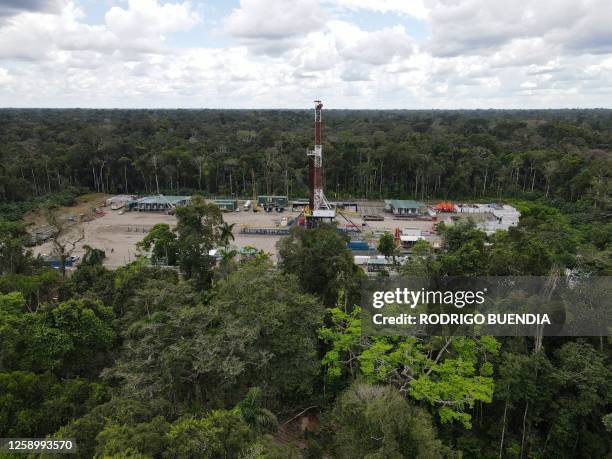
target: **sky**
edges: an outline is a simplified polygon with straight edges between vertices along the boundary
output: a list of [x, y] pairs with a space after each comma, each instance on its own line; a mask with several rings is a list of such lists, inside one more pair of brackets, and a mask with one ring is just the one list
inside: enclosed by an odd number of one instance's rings
[[575, 108], [612, 107], [612, 0], [119, 0], [0, 0], [0, 107], [169, 108], [311, 108], [313, 99], [323, 99], [326, 108], [372, 109]]

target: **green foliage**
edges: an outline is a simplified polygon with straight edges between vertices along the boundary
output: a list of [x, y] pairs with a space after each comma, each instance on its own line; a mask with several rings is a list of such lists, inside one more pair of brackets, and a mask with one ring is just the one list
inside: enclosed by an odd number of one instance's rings
[[[15, 306], [0, 308], [0, 332], [5, 339], [6, 349], [2, 354], [2, 364], [7, 368], [41, 371], [52, 370], [79, 374], [92, 370], [103, 361], [104, 353], [112, 348], [115, 338], [115, 332], [112, 325], [113, 316], [112, 310], [98, 301], [86, 300], [70, 300], [43, 311], [33, 312], [15, 312]], [[14, 305], [23, 300], [22, 297], [11, 294], [8, 303]], [[7, 304], [4, 297], [0, 304]]]
[[[58, 191], [33, 197], [31, 189], [26, 190], [22, 193], [17, 193], [6, 197], [6, 201], [0, 200], [0, 220], [3, 219], [14, 221], [19, 221], [27, 212], [50, 206], [70, 206], [75, 204], [76, 197], [84, 192], [85, 189], [67, 186]], [[5, 192], [11, 190], [6, 188], [1, 191]], [[16, 192], [15, 187], [11, 191]]]
[[166, 435], [169, 431], [170, 427], [169, 423], [162, 417], [156, 417], [148, 422], [138, 423], [134, 425], [125, 425], [109, 424], [96, 436], [96, 457], [160, 457], [165, 450], [167, 445]]
[[209, 255], [209, 251], [215, 247], [220, 237], [220, 226], [223, 222], [222, 214], [218, 206], [212, 203], [208, 203], [200, 196], [195, 195], [189, 205], [180, 207], [176, 210], [177, 222], [177, 233], [178, 261], [182, 272], [187, 279], [192, 279], [200, 289], [209, 287], [212, 279], [212, 271], [214, 264], [214, 258]]
[[397, 249], [395, 245], [395, 240], [393, 234], [389, 233], [390, 232], [385, 232], [380, 238], [378, 243], [377, 250], [386, 257], [389, 257], [393, 256], [397, 253]]
[[[223, 223], [219, 212], [196, 197], [192, 205], [177, 210], [177, 230], [156, 226], [143, 241], [155, 260], [179, 265], [182, 273], [152, 266], [144, 258], [112, 272], [101, 265], [101, 253], [92, 249], [70, 278], [61, 279], [26, 250], [30, 238], [18, 220], [29, 210], [73, 204], [76, 195], [83, 191], [155, 193], [190, 194], [250, 196], [254, 193], [307, 195], [304, 147], [312, 141], [309, 111], [0, 111], [0, 216], [11, 221], [0, 221], [0, 426], [0, 433], [77, 438], [80, 457], [438, 457], [452, 454], [437, 438], [431, 423], [436, 422], [442, 440], [467, 457], [591, 458], [609, 456], [609, 340], [546, 337], [536, 353], [531, 338], [385, 338], [361, 336], [357, 298], [361, 270], [354, 267], [343, 236], [330, 226], [307, 232], [299, 228], [279, 244], [281, 273], [261, 253], [239, 259], [230, 249], [216, 268], [208, 250], [231, 244], [231, 225]], [[403, 272], [412, 276], [546, 275], [569, 268], [578, 276], [612, 274], [610, 214], [612, 125], [609, 111], [552, 111], [516, 112], [331, 111], [325, 121], [335, 136], [326, 136], [326, 172], [339, 199], [369, 198], [466, 199], [488, 202], [513, 199], [524, 215], [517, 227], [488, 236], [468, 222], [439, 228], [444, 240], [440, 251], [418, 241]], [[291, 416], [316, 404], [324, 420], [320, 431], [300, 434]], [[310, 293], [331, 307], [324, 321], [324, 307]], [[273, 438], [276, 416], [283, 424]]]
[[434, 406], [443, 423], [458, 421], [467, 428], [471, 428], [471, 416], [467, 411], [475, 406], [476, 402], [491, 403], [494, 386], [492, 366], [486, 358], [499, 353], [499, 342], [491, 337], [470, 338], [464, 337], [447, 338], [445, 342], [433, 340], [425, 341], [413, 338], [362, 337], [357, 307], [350, 315], [336, 309], [331, 311], [332, 327], [320, 329], [320, 336], [332, 346], [321, 362], [328, 367], [328, 377], [333, 380], [341, 377], [346, 369], [351, 376], [355, 375], [357, 364], [360, 372], [368, 382], [375, 383], [380, 382], [397, 384], [415, 400], [423, 400]]
[[[322, 322], [323, 309], [314, 298], [299, 292], [294, 278], [273, 272], [270, 262], [255, 260], [244, 265], [241, 271], [230, 275], [218, 284], [214, 297], [208, 305], [193, 304], [191, 299], [182, 302], [181, 297], [169, 295], [145, 316], [129, 327], [122, 354], [115, 366], [106, 373], [109, 378], [119, 378], [127, 395], [146, 400], [161, 396], [174, 401], [201, 403], [206, 401], [215, 406], [237, 401], [244, 395], [242, 386], [260, 385], [265, 394], [283, 399], [294, 399], [312, 394], [314, 382], [319, 370], [316, 333]], [[141, 301], [153, 305], [154, 290], [142, 289]]]
[[100, 249], [94, 248], [88, 245], [84, 245], [83, 248], [85, 250], [85, 254], [83, 256], [81, 261], [81, 265], [92, 266], [97, 265], [101, 265], [106, 255], [104, 251]]
[[553, 266], [573, 267], [577, 241], [577, 232], [568, 224], [567, 220], [558, 210], [542, 205], [521, 206], [521, 216], [518, 227], [509, 228], [507, 241], [510, 246], [512, 266], [515, 272], [536, 275], [546, 275]]
[[270, 411], [262, 407], [262, 392], [260, 388], [255, 387], [250, 389], [245, 396], [245, 398], [236, 405], [236, 409], [246, 423], [257, 432], [274, 431], [278, 428], [278, 422], [276, 416]]
[[171, 428], [167, 435], [169, 445], [165, 457], [199, 457], [209, 459], [214, 459], [224, 457], [239, 457], [240, 454], [255, 437], [253, 432], [239, 414], [224, 410], [215, 410], [202, 419], [187, 419], [176, 422]]
[[345, 246], [349, 239], [344, 235], [339, 234], [333, 225], [323, 225], [313, 230], [307, 230], [301, 227], [292, 228], [289, 237], [283, 238], [278, 244], [278, 251], [280, 259], [279, 266], [284, 272], [295, 275], [305, 291], [318, 295], [326, 305], [330, 306], [336, 304], [339, 293], [348, 289], [353, 282], [355, 267], [352, 261], [350, 250]]
[[472, 220], [467, 220], [449, 226], [442, 223], [438, 224], [438, 232], [443, 236], [443, 244], [442, 251], [436, 259], [434, 263], [434, 271], [439, 275], [467, 276], [474, 275], [485, 275], [488, 262], [488, 256], [485, 244], [486, 239], [486, 235], [483, 230], [478, 229]]
[[0, 275], [5, 274], [25, 273], [29, 268], [30, 262], [24, 247], [28, 238], [28, 235], [23, 224], [19, 222], [8, 221], [0, 218]]
[[121, 267], [115, 271], [113, 283], [114, 293], [112, 302], [115, 313], [119, 316], [125, 315], [128, 311], [128, 306], [130, 302], [134, 297], [135, 292], [141, 289], [142, 285], [150, 280], [155, 280], [164, 281], [169, 285], [176, 285], [178, 281], [178, 275], [174, 270], [162, 269], [150, 266], [145, 258], [141, 257], [135, 261], [127, 265]]
[[0, 370], [0, 432], [10, 437], [40, 437], [54, 431], [68, 421], [86, 412], [107, 398], [107, 390], [105, 386], [95, 383], [90, 383], [82, 379], [68, 379], [60, 380], [51, 373], [45, 373], [38, 375], [30, 372], [16, 371], [8, 372]]
[[431, 418], [425, 411], [406, 402], [398, 390], [393, 387], [355, 383], [340, 396], [332, 413], [332, 428], [337, 431], [333, 443], [334, 457], [345, 458], [365, 457], [370, 458], [432, 458], [452, 457], [451, 451], [444, 447], [437, 437]]
[[233, 230], [235, 226], [235, 223], [229, 224], [224, 222], [220, 229], [220, 233], [219, 238], [222, 245], [227, 248], [230, 242], [234, 240]]
[[137, 244], [138, 247], [148, 251], [152, 249], [152, 260], [155, 262], [162, 262], [165, 264], [172, 266], [176, 264], [178, 252], [176, 236], [171, 230], [169, 225], [164, 223], [160, 223], [155, 225], [154, 225], [144, 238], [144, 239]]
[[35, 310], [39, 307], [40, 303], [50, 299], [61, 280], [61, 276], [58, 270], [49, 267], [45, 267], [32, 274], [8, 274], [0, 277], [0, 292], [8, 293], [13, 292], [19, 292], [25, 297], [27, 306], [31, 310]]
[[123, 425], [130, 426], [145, 423], [153, 418], [151, 410], [142, 403], [132, 400], [123, 398], [113, 397], [112, 399], [93, 408], [81, 417], [70, 422], [59, 429], [53, 436], [55, 438], [75, 438], [78, 445], [77, 456], [81, 459], [88, 459], [94, 456], [95, 452], [97, 435], [108, 425], [118, 426]]
[[355, 376], [357, 365], [357, 358], [364, 345], [361, 330], [360, 307], [355, 306], [350, 313], [345, 312], [338, 308], [333, 308], [328, 310], [330, 327], [322, 327], [319, 331], [319, 336], [322, 341], [328, 344], [330, 348], [325, 354], [321, 362], [326, 368], [326, 373], [329, 380], [333, 382], [342, 378], [347, 370], [352, 378]]
[[400, 267], [400, 273], [405, 276], [422, 277], [427, 277], [430, 273], [434, 264], [434, 252], [432, 246], [426, 241], [421, 239], [421, 240], [416, 241], [413, 247], [408, 261]]

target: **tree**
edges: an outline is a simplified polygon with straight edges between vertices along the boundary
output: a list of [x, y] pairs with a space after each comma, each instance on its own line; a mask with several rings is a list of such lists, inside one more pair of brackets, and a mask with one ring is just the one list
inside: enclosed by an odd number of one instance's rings
[[136, 246], [147, 251], [152, 249], [151, 258], [156, 263], [162, 262], [164, 264], [171, 266], [175, 265], [177, 261], [178, 251], [177, 237], [171, 230], [169, 225], [164, 223], [160, 223], [153, 226], [144, 238]]
[[299, 227], [292, 228], [288, 237], [281, 239], [277, 245], [280, 260], [279, 265], [283, 272], [295, 275], [304, 291], [318, 295], [326, 305], [335, 305], [338, 299], [338, 295], [342, 293], [347, 295], [356, 274], [357, 269], [354, 264], [349, 249], [345, 246], [349, 238], [338, 233], [335, 227], [330, 225], [323, 225], [313, 230], [309, 230]]
[[485, 243], [487, 238], [485, 232], [477, 228], [475, 224], [471, 219], [448, 226], [441, 223], [438, 226], [438, 231], [441, 235], [443, 239], [442, 253], [437, 256], [433, 264], [433, 270], [436, 275], [466, 276], [483, 275], [486, 271], [488, 256], [488, 251]]
[[112, 322], [114, 317], [111, 308], [105, 306], [97, 300], [80, 299], [67, 301], [39, 312], [26, 312], [10, 319], [19, 334], [17, 338], [17, 346], [21, 348], [19, 358], [13, 364], [15, 368], [39, 371], [52, 370], [64, 375], [86, 375], [99, 370], [107, 363], [108, 351], [112, 348], [116, 335]]
[[393, 234], [389, 233], [390, 232], [385, 232], [380, 238], [378, 243], [377, 250], [387, 258], [392, 257], [395, 264], [395, 256], [397, 253], [397, 248], [395, 244], [395, 240]]
[[322, 359], [322, 364], [326, 367], [327, 377], [331, 384], [343, 377], [343, 373], [347, 370], [351, 380], [356, 377], [358, 368], [358, 361], [359, 355], [367, 345], [367, 341], [362, 337], [361, 328], [360, 307], [355, 306], [352, 311], [348, 313], [338, 308], [332, 308], [328, 310], [329, 320], [330, 325], [323, 327], [319, 330], [319, 336], [322, 341], [328, 344], [329, 348]]
[[434, 264], [434, 256], [433, 249], [427, 241], [418, 239], [412, 248], [411, 255], [407, 262], [401, 267], [401, 274], [406, 276], [425, 277], [430, 274], [431, 268]]
[[333, 447], [335, 457], [345, 458], [366, 457], [403, 458], [433, 458], [452, 457], [450, 449], [446, 448], [437, 437], [431, 418], [425, 411], [406, 402], [398, 390], [393, 387], [355, 383], [340, 396], [333, 410], [331, 421], [336, 434]]
[[118, 163], [122, 166], [123, 166], [124, 188], [124, 193], [128, 193], [129, 191], [127, 174], [127, 170], [128, 166], [132, 165], [132, 161], [129, 157], [123, 156], [118, 159]]
[[12, 436], [27, 435], [33, 437], [43, 436], [54, 431], [74, 417], [80, 416], [97, 405], [107, 400], [108, 396], [108, 389], [104, 385], [79, 378], [71, 379], [60, 379], [50, 372], [38, 374], [26, 371], [0, 371], [0, 430], [3, 434]]
[[68, 439], [72, 438], [76, 439], [78, 446], [75, 456], [81, 459], [89, 459], [95, 456], [96, 444], [96, 437], [107, 426], [119, 426], [123, 425], [132, 426], [150, 421], [154, 416], [150, 409], [142, 403], [129, 399], [114, 397], [113, 398], [92, 408], [85, 414], [67, 423], [53, 434], [53, 438]]
[[177, 218], [177, 234], [178, 260], [182, 273], [189, 279], [193, 279], [199, 288], [209, 288], [212, 278], [212, 269], [214, 265], [214, 258], [209, 255], [209, 251], [214, 248], [219, 240], [220, 232], [220, 227], [223, 222], [221, 211], [215, 204], [208, 204], [201, 196], [194, 196], [190, 204], [177, 208], [176, 214]]
[[261, 389], [257, 387], [252, 387], [247, 393], [244, 399], [237, 404], [235, 408], [244, 420], [254, 431], [258, 432], [275, 431], [278, 427], [278, 422], [276, 417], [273, 413], [262, 406], [262, 393]]
[[96, 265], [101, 265], [103, 261], [106, 256], [105, 252], [103, 250], [94, 248], [88, 245], [84, 245], [83, 248], [85, 252], [82, 259], [81, 265], [93, 266]]
[[357, 319], [358, 309], [349, 315], [332, 309], [332, 327], [320, 329], [321, 337], [330, 344], [332, 348], [324, 355], [323, 362], [328, 368], [328, 374], [333, 381], [347, 371], [352, 380], [357, 374], [356, 369], [369, 383], [392, 383], [416, 400], [423, 400], [434, 406], [443, 423], [458, 421], [467, 428], [471, 428], [471, 415], [466, 411], [478, 401], [491, 403], [493, 393], [493, 368], [486, 355], [497, 355], [500, 345], [493, 337], [482, 337], [478, 338], [456, 337], [423, 340], [415, 338], [361, 337], [361, 322]]
[[0, 218], [0, 274], [6, 274], [21, 273], [26, 271], [30, 264], [30, 260], [24, 246], [27, 237], [27, 233], [22, 223], [8, 221]]
[[51, 236], [51, 241], [54, 253], [52, 254], [57, 257], [59, 262], [59, 272], [65, 277], [65, 268], [66, 261], [72, 254], [75, 249], [77, 244], [85, 238], [85, 235], [83, 227], [60, 215], [60, 210], [56, 208], [50, 207], [46, 212], [46, 218], [47, 222], [54, 230]]
[[166, 437], [170, 429], [170, 425], [163, 417], [157, 416], [150, 421], [131, 425], [123, 425], [109, 424], [97, 435], [96, 440], [97, 445], [96, 450], [96, 457], [161, 457], [167, 447], [168, 441]]
[[220, 229], [220, 234], [219, 238], [222, 244], [227, 251], [230, 241], [234, 241], [233, 228], [235, 227], [235, 223], [229, 224], [224, 222]]
[[[187, 304], [177, 295], [170, 294], [147, 315], [132, 324], [121, 354], [113, 368], [105, 370], [105, 376], [119, 382], [123, 394], [141, 400], [150, 400], [162, 397], [172, 400], [177, 410], [181, 403], [195, 403], [218, 407], [241, 400], [248, 386], [260, 386], [265, 396], [281, 401], [290, 401], [312, 395], [319, 370], [316, 332], [322, 323], [323, 309], [313, 296], [300, 293], [295, 277], [274, 273], [269, 261], [255, 260], [245, 264], [239, 272], [233, 273], [217, 284], [214, 297], [206, 307], [199, 304]], [[143, 290], [143, 296], [151, 293], [147, 290]]]
[[167, 435], [169, 444], [165, 457], [199, 457], [207, 459], [214, 459], [224, 457], [239, 457], [240, 454], [255, 437], [253, 432], [239, 414], [232, 411], [222, 410], [215, 410], [202, 419], [186, 419], [179, 421], [173, 425]]

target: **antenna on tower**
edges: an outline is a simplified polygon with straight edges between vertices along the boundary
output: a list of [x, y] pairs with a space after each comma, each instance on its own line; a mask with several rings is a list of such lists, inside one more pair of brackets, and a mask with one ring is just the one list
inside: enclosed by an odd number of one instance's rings
[[335, 218], [335, 210], [326, 198], [323, 191], [322, 140], [322, 111], [323, 105], [320, 100], [315, 100], [314, 149], [306, 151], [309, 161], [309, 186], [310, 190], [309, 203], [309, 208], [305, 210], [305, 215], [309, 221], [309, 227], [316, 226], [316, 220], [330, 220]]

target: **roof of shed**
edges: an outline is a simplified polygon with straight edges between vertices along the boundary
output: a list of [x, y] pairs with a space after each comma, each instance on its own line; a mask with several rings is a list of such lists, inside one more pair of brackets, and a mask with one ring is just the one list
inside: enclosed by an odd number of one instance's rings
[[427, 206], [422, 202], [411, 200], [399, 200], [394, 199], [390, 200], [385, 200], [385, 202], [395, 208], [422, 208]]

